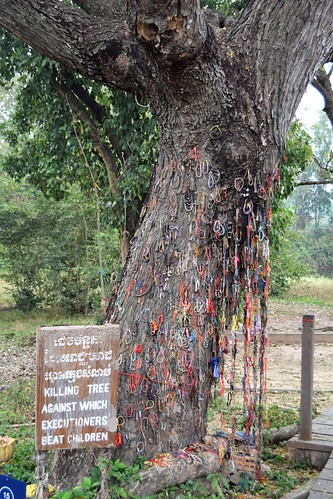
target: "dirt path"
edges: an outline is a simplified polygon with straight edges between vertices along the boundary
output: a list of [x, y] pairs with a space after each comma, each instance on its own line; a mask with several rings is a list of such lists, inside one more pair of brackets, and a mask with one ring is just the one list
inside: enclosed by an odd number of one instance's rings
[[[268, 333], [301, 333], [303, 315], [310, 314], [315, 315], [315, 327], [318, 332], [328, 331], [332, 336], [332, 344], [315, 344], [314, 375], [313, 385], [314, 395], [314, 402], [318, 408], [322, 409], [333, 404], [333, 307], [325, 307], [311, 306], [297, 303], [271, 302], [269, 309], [269, 320]], [[267, 349], [268, 364], [267, 383], [269, 392], [268, 397], [270, 403], [276, 402], [280, 405], [297, 407], [299, 403], [301, 378], [301, 344], [287, 346], [270, 344]]]
[[333, 336], [333, 307], [322, 307], [310, 305], [306, 305], [301, 303], [288, 303], [284, 301], [271, 301], [269, 304], [269, 312], [268, 333], [300, 333], [302, 326], [302, 319], [303, 315], [315, 315], [315, 324], [316, 330], [321, 331], [330, 328]]

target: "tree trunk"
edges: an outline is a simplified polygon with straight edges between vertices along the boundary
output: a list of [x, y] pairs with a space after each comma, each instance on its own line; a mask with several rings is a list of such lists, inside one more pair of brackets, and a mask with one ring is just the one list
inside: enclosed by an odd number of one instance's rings
[[286, 426], [279, 429], [273, 429], [264, 433], [265, 442], [269, 443], [270, 444], [275, 444], [288, 440], [297, 434], [297, 433], [299, 429], [299, 424], [293, 424]]
[[[270, 222], [269, 203], [278, 182], [278, 172], [275, 168], [278, 156], [278, 147], [262, 147], [259, 130], [255, 133], [255, 116], [242, 107], [249, 90], [242, 89], [239, 78], [236, 98], [236, 88], [221, 78], [216, 60], [202, 65], [198, 72], [206, 77], [187, 93], [182, 80], [174, 81], [176, 91], [164, 101], [161, 97], [157, 112], [161, 129], [160, 158], [147, 202], [143, 210], [141, 226], [132, 242], [130, 256], [108, 313], [108, 320], [120, 323], [123, 332], [119, 379], [119, 446], [116, 454], [129, 463], [138, 453], [148, 456], [181, 448], [202, 438], [206, 432], [206, 416], [212, 380], [220, 377], [216, 362], [223, 368], [226, 356], [232, 356], [235, 367], [237, 352], [236, 330], [240, 316], [244, 322], [244, 399], [248, 416], [248, 430], [255, 419], [259, 427], [262, 416], [261, 407], [264, 385], [264, 358], [266, 339], [266, 300], [269, 282], [268, 237]], [[221, 392], [226, 381], [229, 399], [233, 398], [234, 378], [233, 366], [231, 373], [223, 373]], [[208, 74], [211, 81], [209, 88], [205, 85]], [[260, 445], [260, 436], [256, 435], [258, 449]]]
[[156, 458], [156, 465], [154, 464], [140, 473], [140, 480], [130, 485], [129, 490], [138, 497], [147, 497], [160, 491], [164, 488], [180, 484], [192, 479], [198, 479], [199, 477], [206, 476], [211, 473], [221, 473], [226, 477], [228, 474], [227, 465], [228, 461], [224, 459], [224, 452], [220, 457], [217, 451], [218, 443], [216, 438], [214, 444], [210, 449], [202, 451], [198, 454], [185, 451], [179, 452], [179, 456], [168, 461], [162, 459]]

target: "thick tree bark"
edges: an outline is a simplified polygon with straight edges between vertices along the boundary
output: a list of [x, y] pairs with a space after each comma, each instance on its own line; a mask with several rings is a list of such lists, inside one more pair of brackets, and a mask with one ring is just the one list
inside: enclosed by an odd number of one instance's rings
[[153, 465], [140, 473], [140, 481], [134, 483], [129, 487], [130, 491], [138, 497], [146, 497], [158, 492], [168, 486], [178, 485], [190, 479], [197, 479], [208, 474], [222, 472], [225, 476], [228, 474], [224, 466], [225, 462], [224, 455], [219, 456], [217, 449], [219, 444], [215, 440], [215, 445], [210, 449], [205, 450], [198, 454], [185, 451], [178, 451], [179, 457], [175, 459], [171, 457], [170, 461], [163, 465], [163, 459], [156, 458], [155, 462], [160, 464]]
[[[145, 96], [155, 110], [161, 133], [159, 156], [147, 201], [142, 212], [142, 222], [132, 242], [130, 254], [110, 304], [107, 320], [120, 323], [122, 332], [119, 377], [119, 422], [116, 454], [129, 463], [138, 453], [147, 456], [183, 447], [204, 437], [206, 429], [206, 414], [212, 380], [219, 377], [222, 393], [226, 381], [229, 403], [233, 400], [237, 351], [236, 330], [239, 316], [243, 315], [244, 348], [242, 385], [247, 416], [246, 431], [254, 431], [256, 448], [260, 451], [263, 397], [265, 390], [266, 302], [269, 284], [269, 250], [270, 204], [279, 183], [279, 161], [290, 122], [308, 82], [332, 51], [333, 7], [331, 0], [271, 0], [250, 0], [237, 21], [228, 28], [210, 24], [214, 16], [204, 14], [198, 1], [130, 0], [110, 14], [111, 2], [94, 2], [83, 0], [77, 2], [86, 12], [72, 9], [62, 2], [34, 0], [0, 0], [0, 24], [43, 53], [95, 79]], [[229, 374], [223, 371], [228, 355], [231, 359]], [[223, 373], [218, 373], [217, 358]], [[24, 15], [19, 14], [24, 3]]]
[[275, 444], [288, 440], [297, 434], [297, 433], [299, 429], [299, 424], [292, 424], [287, 426], [286, 426], [279, 429], [275, 429], [268, 431], [264, 433], [264, 437], [266, 442], [271, 444]]

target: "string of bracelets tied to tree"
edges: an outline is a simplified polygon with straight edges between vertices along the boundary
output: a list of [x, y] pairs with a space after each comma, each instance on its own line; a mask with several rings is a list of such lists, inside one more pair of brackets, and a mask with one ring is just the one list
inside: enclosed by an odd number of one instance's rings
[[[241, 382], [246, 419], [244, 431], [246, 442], [251, 442], [257, 461], [257, 476], [260, 477], [263, 417], [266, 395], [267, 300], [269, 284], [269, 231], [271, 223], [271, 209], [266, 207], [279, 185], [279, 168], [266, 173], [264, 178], [259, 174], [254, 175], [248, 170], [244, 178], [236, 177], [232, 185], [226, 185], [219, 168], [214, 165], [203, 147], [195, 146], [181, 164], [172, 163], [168, 217], [160, 225], [161, 238], [145, 245], [137, 259], [136, 274], [114, 303], [114, 315], [119, 316], [131, 296], [135, 297], [135, 327], [127, 330], [122, 340], [119, 366], [122, 383], [130, 401], [118, 418], [116, 445], [125, 447], [131, 443], [131, 426], [138, 427], [142, 438], [137, 444], [137, 453], [144, 453], [149, 444], [159, 450], [160, 434], [169, 429], [171, 450], [177, 448], [174, 415], [186, 411], [188, 405], [200, 407], [210, 395], [211, 381], [219, 385], [219, 396], [225, 396], [229, 407], [234, 405], [237, 361], [243, 364], [243, 374]], [[244, 348], [243, 359], [237, 359], [239, 318], [242, 318]], [[168, 290], [172, 279], [179, 283], [179, 297], [175, 303], [168, 301]], [[229, 431], [231, 462], [235, 446], [236, 419], [234, 413]], [[138, 331], [144, 327], [149, 338], [146, 349], [138, 341]], [[187, 227], [177, 226], [178, 210], [187, 211]], [[219, 126], [214, 126], [208, 132], [208, 140], [219, 140]], [[175, 247], [179, 236], [186, 239], [186, 249], [178, 252]], [[145, 296], [154, 294], [154, 309], [145, 306]], [[198, 410], [192, 426], [203, 426], [201, 415]], [[198, 362], [202, 356], [207, 357], [207, 367], [204, 371]], [[231, 197], [234, 201], [235, 213], [228, 212], [228, 201]], [[231, 358], [229, 372], [226, 372], [226, 357]], [[202, 244], [208, 233], [211, 245]], [[226, 424], [222, 416], [221, 430], [226, 430]], [[246, 234], [241, 230], [245, 218]], [[162, 271], [166, 259], [171, 263]], [[259, 200], [255, 209], [253, 198]], [[208, 186], [208, 194], [203, 188], [203, 184]], [[214, 269], [212, 259], [218, 263]]]

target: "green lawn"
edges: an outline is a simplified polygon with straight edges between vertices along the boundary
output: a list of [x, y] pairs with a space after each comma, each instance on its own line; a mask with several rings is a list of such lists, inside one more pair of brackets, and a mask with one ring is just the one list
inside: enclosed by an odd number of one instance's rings
[[282, 298], [288, 301], [296, 302], [321, 306], [333, 306], [333, 279], [329, 279], [324, 277], [308, 277], [303, 279], [289, 290]]
[[86, 324], [90, 324], [94, 322], [94, 316], [74, 315], [74, 316], [64, 312], [60, 309], [37, 309], [27, 312], [15, 308], [15, 303], [10, 293], [10, 286], [0, 278], [0, 341], [13, 338], [16, 342], [21, 343], [35, 335], [36, 329], [39, 327], [49, 325]]

